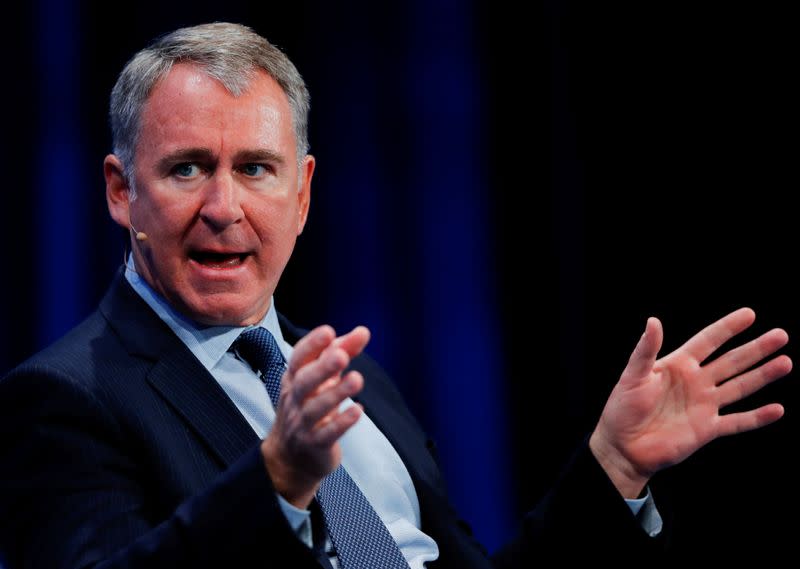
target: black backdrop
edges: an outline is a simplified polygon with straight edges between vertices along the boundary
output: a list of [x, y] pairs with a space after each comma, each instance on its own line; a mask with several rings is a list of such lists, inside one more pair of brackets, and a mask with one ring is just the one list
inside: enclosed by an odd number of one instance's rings
[[[435, 136], [442, 147], [459, 147], [461, 131], [430, 131], [431, 117], [408, 110], [408, 99], [442, 96], [410, 88], [425, 70], [429, 55], [459, 50], [456, 61], [470, 64], [473, 96], [451, 83], [453, 105], [467, 104], [476, 121], [472, 159], [479, 161], [478, 208], [467, 233], [479, 235], [493, 286], [481, 289], [497, 333], [496, 355], [506, 371], [496, 381], [505, 436], [498, 480], [510, 480], [511, 509], [519, 514], [539, 498], [576, 442], [593, 425], [649, 314], [663, 319], [668, 352], [709, 322], [744, 304], [759, 314], [753, 334], [778, 325], [795, 335], [797, 316], [793, 193], [796, 189], [797, 90], [791, 81], [798, 47], [788, 9], [718, 3], [536, 2], [526, 9], [504, 2], [316, 3], [268, 5], [231, 0], [222, 8], [201, 2], [140, 2], [123, 14], [95, 2], [41, 3], [7, 9], [3, 193], [0, 232], [6, 255], [0, 287], [4, 301], [0, 333], [0, 372], [8, 369], [86, 314], [104, 289], [121, 255], [120, 238], [104, 211], [100, 162], [109, 145], [105, 116], [107, 94], [125, 58], [155, 35], [183, 24], [222, 19], [246, 22], [286, 49], [309, 82], [313, 98], [312, 145], [321, 160], [311, 224], [281, 285], [280, 307], [305, 326], [331, 320], [346, 326], [373, 316], [343, 313], [337, 307], [348, 293], [330, 259], [345, 247], [348, 259], [372, 246], [373, 261], [386, 264], [385, 279], [366, 283], [387, 290], [374, 303], [387, 312], [385, 343], [376, 346], [421, 418], [442, 438], [454, 434], [440, 427], [457, 411], [432, 406], [424, 389], [430, 379], [406, 359], [407, 339], [428, 316], [424, 291], [432, 282], [421, 266], [427, 229], [406, 221], [429, 202], [418, 193], [403, 194], [414, 184], [415, 152]], [[792, 461], [800, 408], [793, 374], [738, 407], [779, 400], [788, 408], [784, 420], [766, 429], [717, 442], [655, 480], [656, 498], [676, 519], [675, 545], [679, 554], [700, 550], [718, 558], [757, 552], [789, 552], [793, 522], [777, 519], [798, 506]], [[330, 239], [336, 220], [319, 213], [334, 207], [339, 183], [370, 160], [380, 184], [370, 186], [383, 231], [377, 244]], [[72, 248], [71, 263], [87, 274], [75, 295], [59, 298], [62, 277], [49, 256], [58, 240]], [[445, 213], [460, 203], [461, 179], [440, 183]], [[371, 113], [370, 138], [344, 128], [347, 114]], [[42, 307], [47, 293], [73, 311], [54, 324]], [[453, 459], [446, 471], [457, 487], [470, 463]], [[76, 189], [54, 195], [42, 189], [55, 178]], [[69, 136], [59, 147], [42, 143], [56, 127]], [[444, 216], [423, 223], [445, 225], [439, 236], [458, 230]], [[499, 538], [478, 521], [478, 532], [493, 548]], [[71, 76], [58, 71], [67, 61]], [[342, 273], [359, 269], [345, 262]], [[320, 288], [320, 264], [327, 272]]]

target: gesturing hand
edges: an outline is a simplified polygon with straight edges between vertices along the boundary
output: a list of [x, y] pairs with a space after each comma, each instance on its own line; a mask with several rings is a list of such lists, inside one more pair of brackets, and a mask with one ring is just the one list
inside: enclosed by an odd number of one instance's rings
[[680, 462], [709, 442], [719, 437], [759, 428], [775, 421], [783, 415], [783, 406], [770, 404], [745, 412], [719, 415], [720, 409], [753, 393], [791, 371], [792, 363], [788, 356], [782, 355], [749, 369], [788, 343], [788, 335], [782, 329], [774, 329], [747, 343], [735, 348], [704, 364], [705, 360], [728, 340], [748, 328], [755, 321], [755, 314], [750, 308], [742, 308], [711, 324], [669, 355], [656, 359], [663, 342], [663, 331], [659, 319], [649, 317], [645, 330], [617, 384], [612, 391], [590, 441], [590, 448], [621, 494], [628, 499], [636, 497], [653, 474], [666, 467]]
[[339, 406], [342, 401], [357, 394], [363, 388], [363, 377], [356, 370], [340, 376], [352, 359], [364, 349], [370, 337], [369, 330], [361, 325], [338, 339], [330, 326], [322, 326], [313, 330], [296, 344], [281, 384], [281, 392], [275, 423], [261, 446], [267, 469], [275, 488], [287, 501], [300, 508], [306, 508], [310, 503], [322, 479], [339, 465], [341, 458], [339, 439], [358, 420], [363, 410], [357, 405], [352, 405], [340, 413]]

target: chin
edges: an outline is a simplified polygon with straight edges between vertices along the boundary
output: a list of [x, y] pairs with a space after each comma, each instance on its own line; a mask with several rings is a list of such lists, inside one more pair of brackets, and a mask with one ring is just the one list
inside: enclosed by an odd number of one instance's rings
[[[217, 326], [244, 326], [258, 323], [264, 318], [270, 303], [260, 301], [256, 303], [229, 302], [223, 303], [214, 303], [190, 308], [190, 317], [198, 323]], [[254, 305], [259, 306], [254, 311]]]

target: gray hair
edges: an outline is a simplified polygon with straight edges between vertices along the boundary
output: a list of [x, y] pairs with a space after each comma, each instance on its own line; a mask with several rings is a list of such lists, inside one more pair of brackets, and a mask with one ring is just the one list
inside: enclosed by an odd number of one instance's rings
[[278, 83], [287, 96], [291, 110], [296, 141], [298, 163], [304, 158], [309, 149], [307, 129], [310, 97], [304, 81], [294, 65], [283, 52], [245, 25], [217, 22], [178, 29], [157, 39], [130, 59], [122, 70], [111, 93], [109, 114], [113, 140], [113, 150], [122, 163], [133, 194], [134, 191], [133, 161], [141, 127], [140, 123], [142, 110], [154, 86], [165, 77], [175, 63], [191, 63], [201, 66], [208, 75], [220, 81], [229, 92], [238, 97], [245, 91], [258, 69], [263, 69]]

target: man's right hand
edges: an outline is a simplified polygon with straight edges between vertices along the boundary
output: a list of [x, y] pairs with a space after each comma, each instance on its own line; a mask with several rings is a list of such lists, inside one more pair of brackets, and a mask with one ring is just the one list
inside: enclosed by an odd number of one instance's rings
[[323, 478], [339, 466], [341, 459], [340, 437], [355, 424], [363, 412], [360, 406], [353, 404], [340, 413], [339, 407], [343, 400], [360, 392], [364, 381], [360, 373], [353, 371], [341, 375], [352, 359], [361, 353], [371, 337], [367, 327], [359, 326], [339, 338], [330, 326], [319, 326], [296, 343], [287, 369], [282, 378], [281, 391], [275, 424], [260, 446], [269, 475], [277, 492], [293, 506], [304, 509], [310, 504]]

